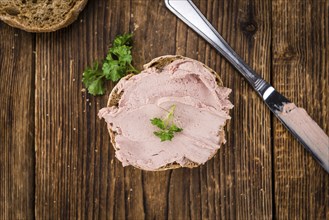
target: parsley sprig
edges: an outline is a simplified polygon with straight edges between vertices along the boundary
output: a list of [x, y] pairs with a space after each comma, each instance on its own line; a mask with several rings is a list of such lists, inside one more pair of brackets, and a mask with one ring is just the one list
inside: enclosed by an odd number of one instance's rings
[[132, 47], [132, 34], [124, 34], [116, 37], [113, 42], [112, 47], [109, 48], [108, 53], [106, 57], [101, 66], [96, 61], [92, 67], [88, 67], [83, 73], [83, 77], [82, 81], [90, 94], [95, 95], [104, 95], [104, 80], [110, 80], [116, 82], [128, 73], [139, 73], [139, 71], [134, 68], [131, 63], [132, 61], [131, 49]]
[[167, 116], [163, 119], [159, 118], [154, 118], [150, 120], [153, 125], [157, 126], [160, 130], [158, 131], [153, 131], [154, 135], [160, 138], [161, 142], [169, 140], [170, 142], [174, 136], [175, 133], [183, 131], [183, 129], [176, 126], [173, 121], [174, 117], [174, 113], [176, 106], [174, 105], [172, 105], [168, 112]]

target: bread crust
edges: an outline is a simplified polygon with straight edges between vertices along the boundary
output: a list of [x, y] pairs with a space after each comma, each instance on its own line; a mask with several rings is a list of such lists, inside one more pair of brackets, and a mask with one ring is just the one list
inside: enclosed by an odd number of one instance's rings
[[[158, 57], [143, 66], [144, 68], [145, 69], [153, 67], [160, 70], [165, 66], [171, 63], [176, 60], [181, 59], [188, 59], [188, 58], [178, 55], [168, 55], [164, 56]], [[111, 92], [109, 96], [108, 102], [107, 105], [108, 107], [117, 106], [123, 93], [124, 92], [118, 93], [118, 89], [116, 85]], [[162, 171], [166, 170], [175, 169], [182, 167], [180, 164], [174, 162], [166, 165], [154, 171]], [[219, 86], [223, 86], [222, 80], [221, 79], [219, 75], [213, 70], [209, 67], [204, 64], [201, 63], [204, 67], [208, 69], [210, 72], [216, 76], [216, 81]], [[115, 150], [117, 150], [115, 140], [116, 133], [108, 126], [108, 130], [110, 135], [110, 140]], [[194, 163], [193, 161], [189, 161], [187, 165], [183, 167], [191, 168], [199, 166], [201, 164]], [[130, 74], [126, 76], [122, 79], [128, 80], [134, 75]], [[215, 156], [217, 152], [217, 150], [214, 154], [209, 157], [208, 160]], [[142, 169], [142, 168], [134, 166], [137, 168]]]
[[[41, 27], [36, 25], [31, 25], [31, 26], [26, 24], [26, 20], [24, 20], [18, 16], [10, 15], [11, 14], [5, 12], [4, 10], [0, 11], [0, 20], [1, 20], [11, 26], [17, 28], [24, 30], [28, 32], [38, 32], [36, 33], [45, 32], [52, 32], [65, 27], [69, 25], [74, 21], [76, 20], [78, 16], [85, 6], [87, 4], [88, 0], [77, 0], [73, 7], [68, 10], [68, 11], [63, 18], [63, 20], [59, 22], [52, 24], [48, 26]], [[0, 10], [1, 8], [2, 4], [0, 2]]]

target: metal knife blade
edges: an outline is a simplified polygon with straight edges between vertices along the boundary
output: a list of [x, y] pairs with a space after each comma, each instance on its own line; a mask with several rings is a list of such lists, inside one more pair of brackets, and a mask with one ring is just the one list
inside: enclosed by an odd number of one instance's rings
[[243, 61], [215, 29], [195, 5], [191, 0], [165, 0], [166, 7], [190, 27], [200, 35], [208, 42], [223, 56], [246, 78], [249, 83], [257, 92], [262, 98], [266, 104], [275, 115], [297, 139], [313, 156], [329, 174], [329, 138], [321, 128], [309, 116], [303, 109], [298, 108], [285, 97], [278, 92], [267, 82]]

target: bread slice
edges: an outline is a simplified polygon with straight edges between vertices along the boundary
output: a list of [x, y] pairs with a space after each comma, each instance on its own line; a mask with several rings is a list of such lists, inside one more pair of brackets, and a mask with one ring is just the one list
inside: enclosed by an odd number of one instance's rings
[[[166, 56], [162, 56], [154, 59], [148, 63], [143, 66], [145, 70], [146, 69], [149, 68], [154, 67], [159, 70], [160, 70], [167, 65], [178, 59], [186, 59], [188, 58], [182, 56], [176, 55], [177, 56], [172, 55], [168, 55]], [[118, 88], [116, 87], [115, 86], [110, 94], [109, 99], [107, 105], [108, 107], [117, 106], [124, 92], [118, 93]], [[173, 169], [180, 168], [181, 166], [180, 164], [173, 162], [175, 163], [168, 164], [164, 166], [157, 169], [157, 171]], [[210, 72], [216, 76], [216, 81], [219, 86], [223, 86], [222, 80], [216, 72], [207, 66], [203, 64], [202, 65], [206, 68], [210, 71]], [[115, 140], [116, 133], [108, 127], [108, 129], [110, 136], [111, 142], [115, 150], [117, 150]], [[192, 162], [194, 161], [190, 161], [183, 167], [187, 167], [191, 168], [199, 166], [199, 164]], [[133, 75], [134, 74], [131, 74], [124, 77], [125, 80], [129, 80]], [[214, 154], [209, 157], [210, 160], [217, 152], [217, 150]], [[225, 132], [223, 131], [219, 131], [223, 133]]]
[[73, 22], [77, 18], [79, 14], [85, 6], [87, 2], [87, 0], [19, 0], [0, 0], [0, 19], [6, 23], [14, 27], [22, 29], [29, 32], [48, 32], [55, 31], [59, 29], [67, 26]]

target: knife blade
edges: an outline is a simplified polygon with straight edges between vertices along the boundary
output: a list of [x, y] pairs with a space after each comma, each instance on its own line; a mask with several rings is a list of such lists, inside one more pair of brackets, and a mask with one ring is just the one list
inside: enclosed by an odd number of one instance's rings
[[166, 7], [185, 23], [201, 36], [209, 43], [236, 68], [247, 80], [249, 84], [253, 87], [273, 113], [293, 135], [312, 155], [329, 174], [329, 138], [326, 134], [312, 118], [307, 113], [304, 109], [299, 108], [276, 90], [249, 66], [242, 59], [228, 44], [210, 23], [191, 0], [165, 0]]

